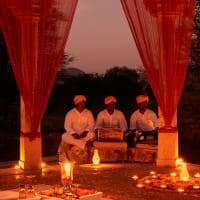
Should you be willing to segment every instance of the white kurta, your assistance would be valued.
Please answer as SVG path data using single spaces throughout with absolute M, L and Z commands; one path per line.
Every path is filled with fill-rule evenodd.
M 86 142 L 93 138 L 94 138 L 94 119 L 93 115 L 91 111 L 87 109 L 84 109 L 81 113 L 75 108 L 71 109 L 66 115 L 64 125 L 64 127 L 66 131 L 62 136 L 62 140 L 66 143 L 78 146 L 79 148 L 84 149 L 85 147 Z M 80 134 L 84 131 L 89 131 L 86 137 L 84 137 L 86 138 L 76 139 L 71 135 L 75 133 Z
M 121 131 L 126 131 L 127 129 L 127 124 L 124 114 L 120 111 L 115 109 L 113 113 L 113 114 L 110 115 L 107 110 L 108 109 L 105 109 L 99 113 L 97 117 L 96 124 L 95 128 L 106 128 L 104 127 L 113 128 L 119 128 L 123 130 Z
M 152 110 L 148 109 L 143 113 L 145 114 L 140 113 L 139 110 L 137 110 L 131 115 L 130 122 L 130 129 L 132 130 L 137 129 L 135 130 L 147 131 L 151 131 L 155 130 L 158 126 L 158 120 L 157 116 Z

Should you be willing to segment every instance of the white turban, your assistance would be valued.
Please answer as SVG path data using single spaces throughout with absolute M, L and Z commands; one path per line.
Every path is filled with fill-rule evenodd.
M 73 100 L 75 105 L 76 105 L 81 102 L 86 102 L 86 97 L 83 95 L 76 95 Z
M 104 102 L 106 105 L 110 103 L 116 103 L 117 102 L 116 97 L 112 96 L 107 96 L 104 101 Z
M 136 97 L 136 101 L 138 105 L 139 104 L 143 102 L 148 102 L 149 100 L 148 96 L 146 95 L 140 95 Z

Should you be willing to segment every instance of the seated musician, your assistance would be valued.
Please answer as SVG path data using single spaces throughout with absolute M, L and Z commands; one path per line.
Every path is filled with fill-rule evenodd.
M 136 133 L 137 140 L 146 140 L 147 136 L 149 135 L 153 136 L 156 141 L 157 139 L 158 121 L 157 114 L 156 116 L 155 112 L 149 109 L 148 108 L 148 100 L 149 102 L 148 96 L 144 95 L 140 95 L 136 97 L 136 101 L 138 106 L 138 110 L 137 110 L 131 115 L 130 122 L 130 130 L 131 130 Z
M 115 132 L 119 132 L 123 133 L 124 132 L 127 130 L 127 123 L 124 114 L 120 111 L 116 109 L 115 108 L 117 100 L 116 97 L 112 96 L 107 96 L 104 100 L 105 106 L 106 108 L 100 112 L 98 113 L 96 123 L 95 129 L 99 131 L 102 131 L 110 133 Z M 123 137 L 122 138 L 123 140 Z
M 78 148 L 84 149 L 86 144 L 94 138 L 94 118 L 92 112 L 86 108 L 86 97 L 82 95 L 76 95 L 73 100 L 74 102 L 75 107 L 66 114 L 65 119 L 64 126 L 66 131 L 62 136 L 62 142 L 68 144 L 74 145 L 80 147 Z

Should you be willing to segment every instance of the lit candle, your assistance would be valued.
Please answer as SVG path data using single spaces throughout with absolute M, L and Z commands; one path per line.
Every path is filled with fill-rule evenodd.
M 61 181 L 64 187 L 63 188 L 63 193 L 65 194 L 71 191 L 72 184 L 73 180 L 73 163 L 67 162 L 63 162 L 59 163 L 61 164 Z
M 176 175 L 176 172 L 172 172 L 170 175 L 170 176 L 175 177 L 176 177 L 177 173 Z
M 194 184 L 193 189 L 200 189 L 200 186 L 199 185 L 195 185 Z
M 182 173 L 181 171 L 180 176 L 181 180 L 186 181 L 188 181 L 190 177 L 189 176 L 188 169 L 187 171 L 187 166 L 185 162 L 183 162 L 182 165 Z
M 62 162 L 61 165 L 61 174 L 62 182 L 72 182 L 73 178 L 73 163 L 66 162 Z
M 160 188 L 164 189 L 168 187 L 164 184 L 162 184 L 161 186 L 160 184 Z
M 141 188 L 145 186 L 142 184 L 139 184 L 135 185 L 139 188 Z
M 68 179 L 71 178 L 71 164 L 69 163 L 65 163 L 64 168 L 64 172 L 65 172 L 64 176 L 66 177 L 63 177 Z
M 181 159 L 180 158 L 176 160 L 176 166 L 179 172 L 179 176 L 182 181 L 188 181 L 190 177 L 189 178 L 189 173 L 187 168 L 187 164 Z
M 153 175 L 152 178 L 156 179 L 158 176 L 157 175 Z
M 155 175 L 157 173 L 154 171 L 150 171 L 150 172 L 151 175 Z
M 42 168 L 45 168 L 46 167 L 46 163 L 44 162 L 42 162 L 41 165 Z
M 42 173 L 43 178 L 46 174 L 43 170 Z
M 176 166 L 179 165 L 183 163 L 183 159 L 179 158 L 177 159 L 176 160 Z
M 178 188 L 177 191 L 181 193 L 182 192 L 184 192 L 184 189 L 182 188 Z
M 98 151 L 98 149 L 95 149 L 94 152 L 93 156 L 92 161 L 94 165 L 99 165 L 100 163 L 100 159 Z
M 16 175 L 15 177 L 17 181 L 18 180 L 20 179 L 20 175 Z
M 20 169 L 20 166 L 16 164 L 14 167 L 14 169 Z
M 132 179 L 137 180 L 138 178 L 137 174 L 136 176 L 135 174 L 133 177 L 132 175 Z
M 148 180 L 143 181 L 147 184 L 148 184 L 152 181 Z
M 194 175 L 195 178 L 200 178 L 200 173 L 197 173 L 195 174 Z

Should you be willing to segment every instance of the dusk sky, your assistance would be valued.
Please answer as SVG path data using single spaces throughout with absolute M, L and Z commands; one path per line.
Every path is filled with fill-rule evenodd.
M 77 8 L 75 14 L 71 30 L 65 51 L 66 51 L 75 57 L 76 61 L 73 62 L 70 66 L 76 67 L 86 72 L 99 73 L 104 73 L 106 69 L 110 68 L 114 66 L 122 66 L 124 65 L 132 68 L 137 67 L 142 65 L 139 57 L 126 19 L 124 14 L 119 0 L 79 0 Z

